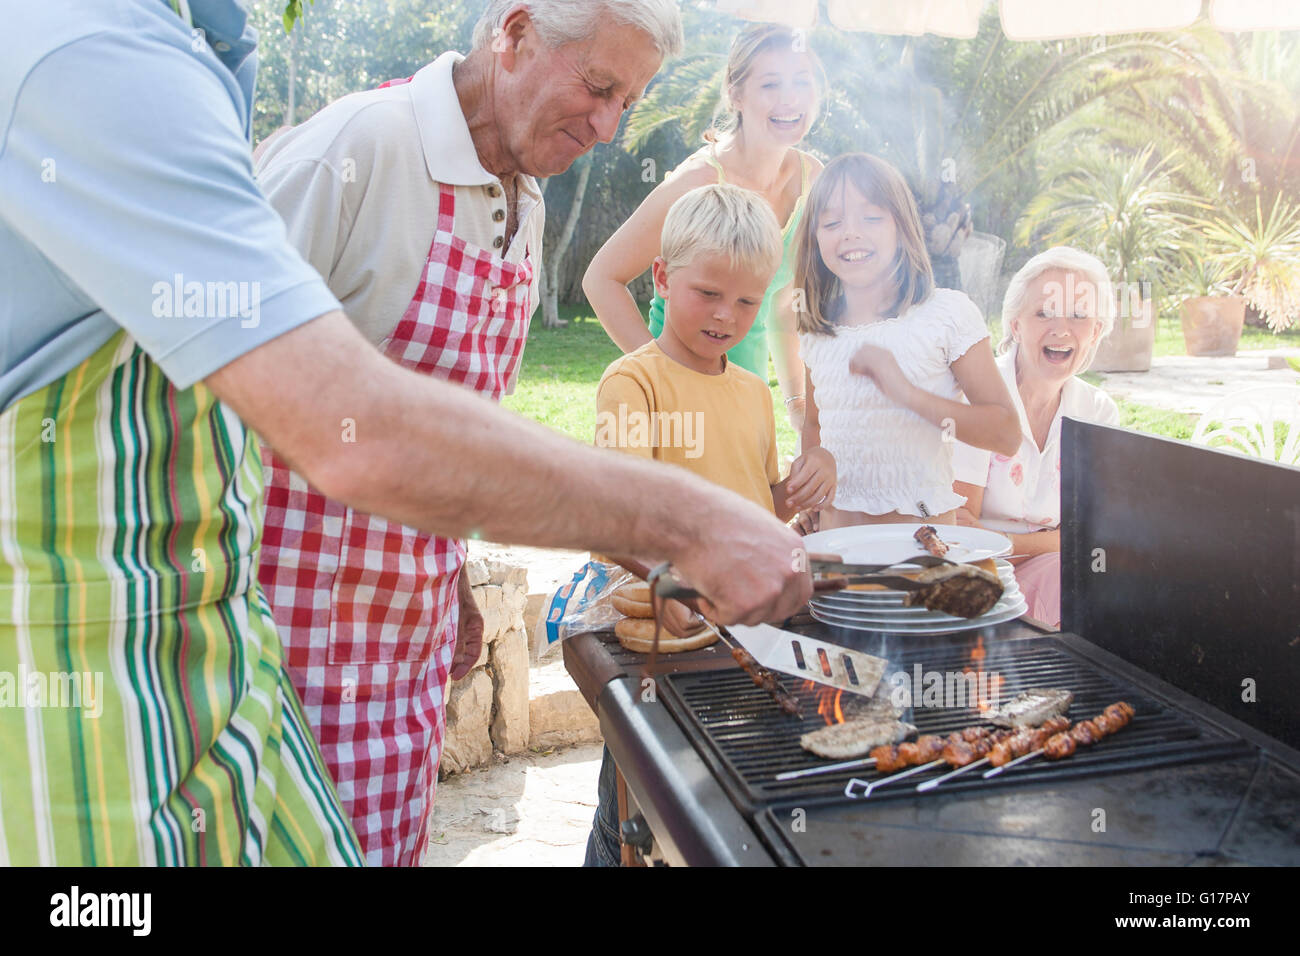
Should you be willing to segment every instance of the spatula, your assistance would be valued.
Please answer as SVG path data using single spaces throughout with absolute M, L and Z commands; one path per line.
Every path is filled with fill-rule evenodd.
M 868 697 L 874 694 L 888 664 L 886 660 L 803 635 L 780 629 L 768 624 L 754 626 L 734 625 L 721 630 L 720 636 L 729 636 L 744 647 L 761 665 L 771 670 Z

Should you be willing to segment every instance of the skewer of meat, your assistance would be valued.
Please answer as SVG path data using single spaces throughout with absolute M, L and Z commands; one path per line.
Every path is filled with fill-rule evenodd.
M 1093 719 L 1077 723 L 1067 731 L 1055 734 L 1045 741 L 1038 749 L 987 771 L 983 776 L 988 779 L 1012 767 L 1040 756 L 1055 760 L 1068 758 L 1081 746 L 1090 746 L 1103 738 L 1120 730 L 1130 722 L 1135 714 L 1134 708 L 1126 702 L 1120 701 L 1109 706 Z
M 938 766 L 940 756 L 950 740 L 960 740 L 970 743 L 993 732 L 987 725 L 971 725 L 949 736 L 923 735 L 913 743 L 884 744 L 871 750 L 868 756 L 801 770 L 784 772 L 776 776 L 777 782 L 861 767 L 874 767 L 880 773 L 893 773 L 909 767 L 927 764 Z M 1072 702 L 1073 694 L 1063 688 L 1029 689 L 1003 705 L 981 716 L 989 722 L 1017 729 L 1034 728 L 1062 714 Z M 1057 730 L 1067 729 L 1070 723 L 1062 719 Z
M 930 770 L 947 763 L 965 765 L 988 753 L 996 743 L 1024 731 L 1008 729 L 993 729 L 975 725 L 956 731 L 945 737 L 925 735 L 912 744 L 887 745 L 873 750 L 877 770 L 884 771 L 903 767 L 910 761 L 919 761 L 915 766 L 872 781 L 854 778 L 845 786 L 845 796 L 855 799 L 869 797 L 873 790 Z M 1069 725 L 1066 719 L 1058 717 L 1051 720 L 1044 733 L 1054 733 Z
M 917 792 L 926 792 L 951 779 L 993 762 L 997 759 L 1004 763 L 1010 759 L 1009 753 L 1026 753 L 1042 745 L 1053 736 L 1068 729 L 1070 725 L 1068 719 L 1059 715 L 1049 719 L 1038 727 L 998 730 L 969 745 L 954 744 L 944 750 L 944 760 L 955 768 L 951 772 L 918 785 Z
M 784 686 L 775 673 L 759 664 L 755 658 L 741 646 L 732 646 L 731 652 L 733 657 L 739 665 L 751 678 L 755 684 L 769 693 L 783 713 L 795 717 L 801 717 L 800 703 Z

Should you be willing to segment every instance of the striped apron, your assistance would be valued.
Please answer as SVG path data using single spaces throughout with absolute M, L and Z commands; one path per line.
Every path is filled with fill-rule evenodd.
M 80 367 L 0 413 L 0 864 L 114 865 L 231 864 L 360 864 L 360 851 L 286 673 L 271 611 L 256 581 L 263 477 L 256 442 L 235 414 L 201 384 L 179 392 L 125 332 L 120 332 Z

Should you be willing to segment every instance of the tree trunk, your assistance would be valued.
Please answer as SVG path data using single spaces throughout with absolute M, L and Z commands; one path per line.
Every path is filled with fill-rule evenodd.
M 545 250 L 541 281 L 541 295 L 543 311 L 543 324 L 545 328 L 555 328 L 561 325 L 558 313 L 558 298 L 559 270 L 571 243 L 582 208 L 593 164 L 592 153 L 588 153 L 579 159 L 578 177 L 565 224 L 557 241 L 551 249 Z
M 298 36 L 304 28 L 299 22 L 298 28 L 290 34 L 289 41 L 286 107 L 283 126 L 294 126 L 294 119 L 296 100 L 296 74 L 298 43 Z

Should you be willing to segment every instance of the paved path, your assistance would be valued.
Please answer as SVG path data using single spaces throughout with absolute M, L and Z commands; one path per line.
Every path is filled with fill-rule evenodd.
M 1164 409 L 1200 415 L 1216 400 L 1239 390 L 1260 385 L 1292 385 L 1300 383 L 1300 373 L 1289 367 L 1269 369 L 1270 355 L 1300 359 L 1300 347 L 1241 352 L 1234 357 L 1214 358 L 1195 358 L 1182 355 L 1154 357 L 1150 371 L 1129 373 L 1100 373 L 1103 388 L 1114 397 Z
M 485 768 L 450 777 L 439 783 L 430 826 L 430 843 L 423 866 L 581 866 L 595 808 L 602 745 L 594 744 L 553 751 L 546 755 L 523 754 Z

